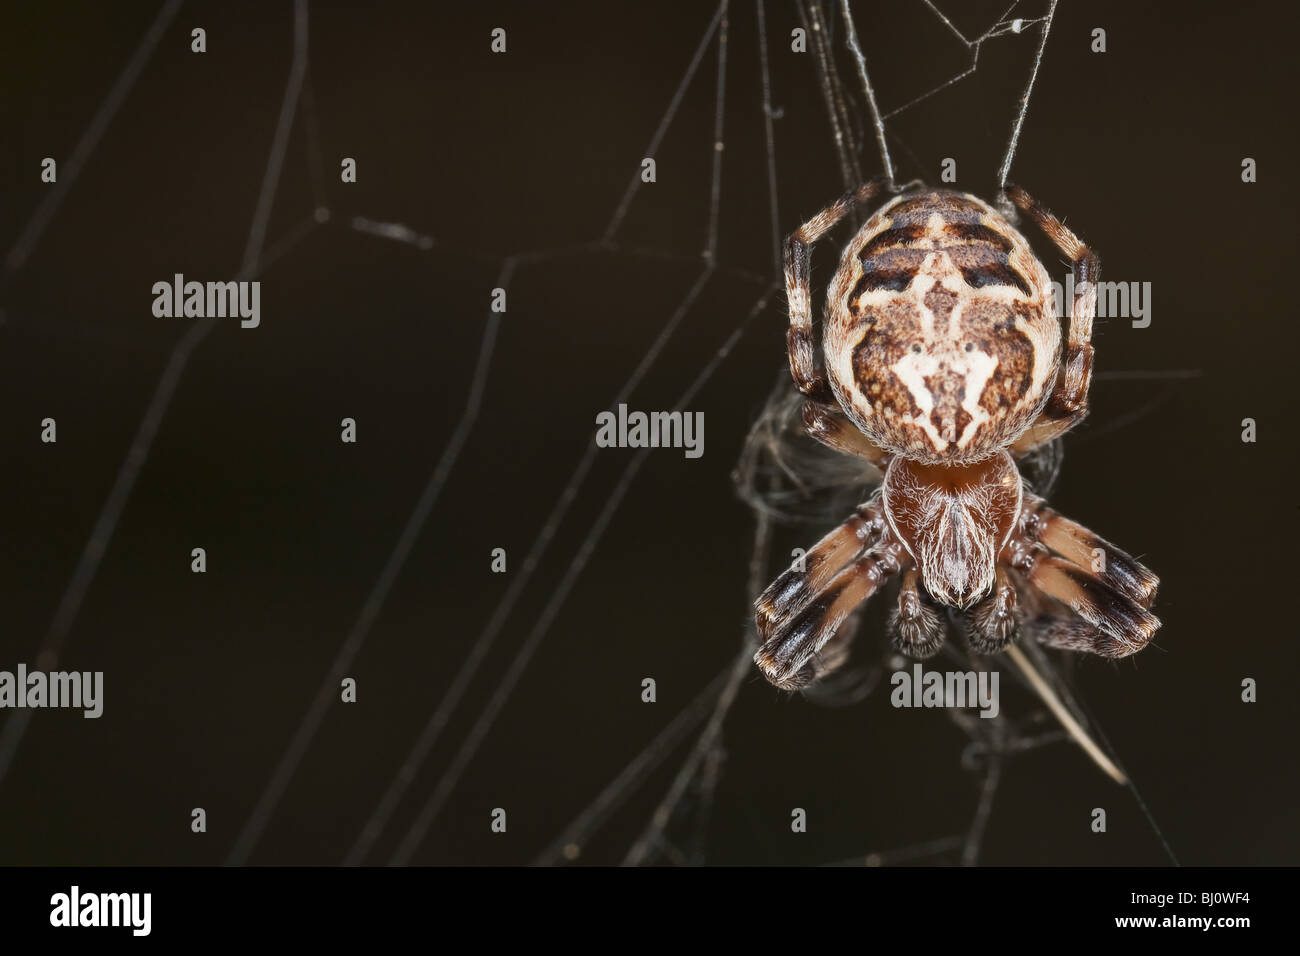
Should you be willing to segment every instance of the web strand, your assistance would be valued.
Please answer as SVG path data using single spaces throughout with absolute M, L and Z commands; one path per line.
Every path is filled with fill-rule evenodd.
M 756 634 L 752 633 L 752 625 L 747 625 L 741 650 L 733 663 L 709 721 L 663 799 L 659 803 L 642 832 L 630 847 L 623 861 L 624 865 L 640 865 L 658 845 L 692 783 L 703 768 L 708 766 L 708 758 L 721 747 L 723 728 L 746 677 L 752 673 Z M 764 586 L 771 545 L 771 515 L 761 511 L 756 513 L 755 528 L 747 586 L 745 611 L 748 617 L 752 618 L 753 602 Z
M 596 459 L 598 449 L 593 440 L 561 493 L 502 599 L 445 693 L 344 861 L 348 865 L 360 864 L 379 836 L 463 698 L 470 684 L 496 640 L 558 531 Z M 712 272 L 706 267 L 661 332 L 659 338 L 610 405 L 615 407 L 626 399 L 649 369 L 658 353 L 676 330 Z
M 56 667 L 69 633 L 108 548 L 194 351 L 206 340 L 218 322 L 209 317 L 195 323 L 172 350 L 121 467 L 58 606 L 52 623 L 37 658 L 47 670 Z M 270 212 L 281 175 L 285 154 L 306 68 L 308 21 L 307 0 L 294 0 L 293 59 L 283 96 L 278 120 L 237 281 L 251 278 L 257 274 Z M 100 128 L 98 134 L 82 138 L 88 156 L 158 40 L 145 38 L 122 80 L 118 82 L 97 117 Z M 21 710 L 9 718 L 0 737 L 0 784 L 5 780 L 29 724 L 31 711 Z M 165 9 L 150 31 L 160 33 L 176 10 Z
M 403 527 L 396 544 L 301 723 L 228 856 L 227 864 L 242 865 L 253 851 L 292 777 L 334 702 L 336 690 L 360 652 L 431 512 L 478 418 L 501 321 L 501 312 L 491 312 L 486 323 L 465 407 L 453 433 L 411 514 Z M 506 259 L 497 280 L 498 287 L 507 288 L 516 265 L 514 259 Z
M 912 108 L 962 81 L 976 72 L 983 43 L 989 39 L 1013 31 L 1006 18 L 1018 5 L 1019 0 L 1014 0 L 1003 12 L 991 27 L 973 41 L 966 38 L 936 6 L 928 0 L 922 1 L 959 40 L 971 54 L 971 61 L 968 67 L 934 87 L 884 114 L 883 119 L 887 120 Z
M 732 668 L 729 664 L 671 721 L 632 760 L 565 829 L 555 840 L 534 859 L 533 865 L 544 866 L 577 859 L 590 837 L 621 805 L 629 794 L 640 788 L 648 777 L 671 755 L 672 751 L 708 713 L 725 685 Z
M 535 861 L 539 864 L 551 864 L 575 858 L 591 833 L 632 794 L 665 753 L 669 731 L 680 727 L 680 715 L 648 748 L 637 755 L 628 765 Z M 768 71 L 766 21 L 763 0 L 756 0 L 760 87 L 762 97 L 774 275 L 781 275 L 780 233 L 770 75 Z M 662 819 L 666 825 L 690 786 L 707 767 L 717 767 L 718 761 L 708 758 L 720 752 L 721 736 L 716 727 L 701 735 L 664 801 L 652 817 L 649 828 Z M 692 713 L 697 705 L 714 701 L 714 711 L 710 726 L 724 720 L 736 698 L 740 683 L 752 668 L 753 638 L 747 634 L 741 654 L 715 682 L 724 680 L 720 694 L 712 685 L 688 708 Z M 769 513 L 756 512 L 756 539 L 752 552 L 745 617 L 751 616 L 753 600 L 764 584 L 771 527 Z M 710 799 L 717 782 L 717 773 L 707 774 L 701 797 Z M 642 838 L 647 847 L 657 836 L 648 830 Z M 652 765 L 647 759 L 652 750 L 656 757 Z
M 593 439 L 525 557 L 520 573 L 512 578 L 511 585 L 384 794 L 344 860 L 346 865 L 361 864 L 385 828 L 452 716 L 531 579 L 593 465 L 598 451 Z M 709 25 L 651 140 L 647 155 L 654 153 L 672 121 L 714 35 L 718 35 L 719 51 L 709 224 L 705 244 L 705 267 L 635 371 L 609 405 L 615 408 L 631 395 L 692 307 L 715 270 L 712 260 L 715 249 L 720 196 L 722 127 L 720 119 L 725 107 L 726 2 L 722 3 Z M 565 578 L 568 583 L 551 596 L 548 611 L 537 622 L 461 747 L 396 852 L 393 862 L 400 863 L 413 853 L 475 753 L 513 689 L 586 559 L 576 555 Z M 636 176 L 615 211 L 602 243 L 612 245 L 613 235 L 625 215 L 641 179 Z
M 401 842 L 391 862 L 396 866 L 407 863 L 419 845 L 507 700 L 599 542 L 603 537 L 637 473 L 648 458 L 650 449 L 642 449 L 629 463 L 565 572 L 564 576 L 547 603 L 525 641 L 513 657 L 509 668 L 448 769 Z M 728 355 L 756 316 L 766 309 L 775 290 L 773 286 L 758 300 L 740 326 L 732 332 L 673 407 L 674 412 L 684 410 Z
M 1041 35 L 1028 82 L 1019 102 L 1018 112 L 1014 121 L 1007 149 L 998 174 L 998 189 L 1005 189 L 1008 177 L 1018 144 L 1032 93 L 1043 58 L 1054 15 L 1058 4 L 1058 0 L 1052 0 L 1041 27 Z
M 796 0 L 796 6 L 802 22 L 810 37 L 823 100 L 828 116 L 836 155 L 840 165 L 842 185 L 845 192 L 852 190 L 862 181 L 862 173 L 857 164 L 857 153 L 843 100 L 838 91 L 838 74 L 835 69 L 833 57 L 828 50 L 819 0 Z
M 62 166 L 58 180 L 44 196 L 35 212 L 6 256 L 3 273 L 0 277 L 0 288 L 25 264 L 121 106 L 134 86 L 180 8 L 182 0 L 167 0 L 160 9 L 123 70 L 94 115 L 89 125 Z
M 888 189 L 892 192 L 895 188 L 895 172 L 886 141 L 884 124 L 877 103 L 874 89 L 869 77 L 866 61 L 860 45 L 852 14 L 850 0 L 843 0 L 842 11 L 846 27 L 847 43 L 855 59 L 863 87 L 865 97 L 870 113 Z
M 712 39 L 720 24 L 727 8 L 728 0 L 721 0 L 698 45 L 661 121 L 644 152 L 644 158 L 654 158 L 672 121 L 676 115 L 686 91 L 690 86 Z M 611 241 L 621 225 L 642 182 L 639 167 L 633 174 L 622 198 L 616 207 L 604 234 L 605 241 Z
M 762 104 L 764 127 L 766 164 L 772 249 L 772 275 L 781 275 L 782 269 L 781 238 L 776 179 L 775 139 L 771 93 L 771 82 L 768 59 L 768 47 L 765 8 L 765 0 L 756 0 L 756 11 L 758 30 L 758 52 L 760 64 Z

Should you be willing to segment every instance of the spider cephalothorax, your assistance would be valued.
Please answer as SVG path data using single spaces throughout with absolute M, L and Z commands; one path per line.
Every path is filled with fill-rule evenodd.
M 872 216 L 846 247 L 828 293 L 823 339 L 824 362 L 817 359 L 809 303 L 810 245 L 856 206 L 879 195 L 884 182 L 876 179 L 833 204 L 792 235 L 786 243 L 786 275 L 791 324 L 787 339 L 793 380 L 805 396 L 803 419 L 809 434 L 836 450 L 868 459 L 885 473 L 880 492 L 776 580 L 758 600 L 759 667 L 778 686 L 798 687 L 821 675 L 830 661 L 843 659 L 826 648 L 844 619 L 894 575 L 903 575 L 893 626 L 897 647 L 922 658 L 939 650 L 945 633 L 938 607 L 954 608 L 977 651 L 995 652 L 1014 639 L 1023 620 L 1032 617 L 1041 642 L 1119 658 L 1145 647 L 1160 624 L 1149 610 L 1159 580 L 1126 553 L 1055 512 L 1024 489 L 1015 459 L 1060 436 L 1087 414 L 1098 261 L 1070 230 L 1017 186 L 1007 195 L 1073 263 L 1075 290 L 1064 352 L 1049 276 L 1021 234 L 993 208 L 973 196 L 946 190 L 925 190 L 894 197 Z

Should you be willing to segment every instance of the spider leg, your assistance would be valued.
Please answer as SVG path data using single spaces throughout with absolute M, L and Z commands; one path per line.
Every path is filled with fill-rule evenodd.
M 1007 196 L 1015 206 L 1028 216 L 1060 251 L 1070 259 L 1075 279 L 1074 295 L 1062 368 L 1047 403 L 1033 424 L 1011 447 L 1013 454 L 1019 455 L 1064 433 L 1088 414 L 1087 400 L 1092 371 L 1093 356 L 1092 335 L 1096 306 L 1099 259 L 1083 242 L 1054 215 L 1019 186 L 1012 185 L 1007 188 Z
M 1115 658 L 1128 656 L 1142 649 L 1152 639 L 1161 622 L 1131 595 L 1107 583 L 1100 573 L 1053 554 L 1025 531 L 1026 525 L 1032 527 L 1032 521 L 1024 521 L 1018 533 L 1014 534 L 1002 551 L 1001 561 L 1024 577 L 1035 589 L 1064 604 L 1094 628 L 1091 632 L 1073 627 L 1061 640 L 1082 641 L 1084 650 L 1106 657 Z
M 859 507 L 851 517 L 827 534 L 769 585 L 756 601 L 756 621 L 760 641 L 765 640 L 782 627 L 814 598 L 825 589 L 835 574 L 866 548 L 877 541 L 885 528 L 885 518 L 878 502 L 870 502 Z
M 859 611 L 850 613 L 833 635 L 814 656 L 810 662 L 811 676 L 808 684 L 801 689 L 805 697 L 815 704 L 826 706 L 840 706 L 856 702 L 871 687 L 871 672 L 861 667 L 848 667 L 853 643 L 861 617 Z
M 967 637 L 976 653 L 987 654 L 1000 652 L 1013 640 L 1019 628 L 1019 621 L 1017 613 L 1017 591 L 1014 583 L 1005 569 L 1000 566 L 996 568 L 996 579 L 993 592 L 977 604 L 968 614 L 969 626 Z
M 867 459 L 883 473 L 891 457 L 889 453 L 874 443 L 855 425 L 848 418 L 837 405 L 829 405 L 810 398 L 803 402 L 803 422 L 805 430 L 814 438 L 828 447 L 845 454 Z
M 855 557 L 854 539 L 860 547 L 865 535 L 853 526 L 862 519 L 860 514 L 831 533 L 805 556 L 803 572 L 796 565 L 778 578 L 757 601 L 757 620 L 760 644 L 754 660 L 769 682 L 789 691 L 806 685 L 828 669 L 817 658 L 851 612 L 876 592 L 909 560 L 903 547 L 880 528 L 881 541 L 870 550 Z M 848 563 L 840 562 L 847 553 Z
M 1033 588 L 1025 578 L 1013 570 L 1006 571 L 1015 581 L 1022 602 L 1020 608 L 1021 634 L 1041 645 L 1071 652 L 1100 653 L 1097 649 L 1112 644 L 1113 640 L 1109 635 L 1075 614 L 1042 592 Z
M 1079 652 L 1099 653 L 1096 648 L 1105 644 L 1110 640 L 1107 635 L 1089 623 L 1077 617 L 1067 617 L 1056 614 L 1043 613 L 1034 619 L 1030 628 L 1040 644 L 1058 649 Z
M 919 573 L 914 569 L 908 569 L 904 575 L 898 597 L 898 604 L 890 619 L 890 629 L 894 635 L 894 646 L 900 651 L 915 659 L 924 659 L 936 654 L 943 644 L 945 633 L 943 620 L 919 586 Z
M 810 270 L 811 246 L 858 205 L 875 197 L 887 183 L 883 176 L 869 181 L 825 208 L 788 237 L 785 244 L 784 267 L 790 316 L 790 327 L 787 333 L 787 345 L 792 376 L 797 386 L 805 394 L 831 404 L 834 400 L 826 381 L 824 367 L 817 360 L 814 346 L 811 314 Z
M 1131 598 L 1145 608 L 1151 608 L 1160 580 L 1152 571 L 1122 550 L 1085 527 L 1061 515 L 1049 507 L 1044 500 L 1032 495 L 1025 495 L 1021 524 L 1029 536 L 1081 568 L 1091 570 L 1100 580 Z

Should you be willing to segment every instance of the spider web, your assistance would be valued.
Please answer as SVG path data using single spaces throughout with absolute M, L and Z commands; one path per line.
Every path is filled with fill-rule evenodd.
M 710 135 L 692 146 L 708 160 L 707 208 L 700 254 L 638 239 L 629 224 L 647 200 L 636 157 L 627 157 L 628 183 L 611 201 L 607 225 L 587 242 L 515 252 L 498 259 L 493 285 L 512 295 L 526 278 L 563 262 L 628 262 L 684 270 L 689 282 L 605 407 L 614 408 L 653 387 L 661 364 L 688 339 L 697 356 L 694 372 L 663 407 L 686 411 L 754 336 L 781 342 L 780 238 L 794 226 L 777 158 L 806 150 L 834 163 L 846 190 L 881 168 L 901 186 L 907 177 L 893 162 L 900 154 L 918 177 L 926 173 L 896 127 L 978 73 L 982 53 L 995 41 L 1013 44 L 1024 94 L 1004 107 L 1008 130 L 996 182 L 1005 183 L 1026 123 L 1058 3 L 1014 3 L 973 32 L 927 0 L 917 4 L 954 46 L 943 76 L 893 101 L 878 93 L 862 41 L 881 16 L 862 17 L 857 4 L 796 0 L 774 28 L 774 4 L 721 1 L 692 35 L 679 80 L 660 116 L 646 115 L 647 158 L 681 146 L 673 140 L 692 96 L 704 88 L 712 102 Z M 574 462 L 488 616 L 419 723 L 389 728 L 406 749 L 387 775 L 373 780 L 371 808 L 355 823 L 342 864 L 422 862 L 422 850 L 485 748 L 510 746 L 509 736 L 494 730 L 594 560 L 618 560 L 605 543 L 618 520 L 645 503 L 637 481 L 653 458 L 649 448 L 630 455 L 612 475 L 593 441 Z M 645 743 L 630 743 L 620 769 L 576 804 L 530 857 L 539 865 L 581 860 L 618 817 L 616 858 L 627 864 L 713 862 L 711 829 L 736 747 L 753 745 L 734 729 L 741 705 L 769 706 L 774 695 L 753 678 L 752 600 L 782 565 L 788 515 L 767 504 L 808 499 L 781 471 L 750 458 L 737 471 L 744 498 L 754 504 L 743 593 L 718 595 L 735 605 L 734 653 L 719 669 L 697 671 L 697 688 Z M 291 727 L 263 727 L 286 741 L 231 842 L 226 863 L 256 862 L 258 848 L 285 813 L 286 792 L 321 734 L 342 680 L 354 670 L 433 515 L 459 506 L 446 493 L 478 428 L 488 390 L 510 387 L 492 376 L 500 357 L 503 314 L 488 311 L 473 354 L 469 382 L 450 433 L 340 644 L 326 656 L 316 691 Z M 253 279 L 302 252 L 311 235 L 341 229 L 432 257 L 451 254 L 433 225 L 409 225 L 379 216 L 338 216 L 331 207 L 311 75 L 311 4 L 295 0 L 288 71 L 236 279 Z M 979 862 L 991 817 L 1013 756 L 1069 739 L 1028 691 L 1020 705 L 988 721 L 946 709 L 963 742 L 956 760 L 974 787 L 965 828 L 894 846 L 880 825 L 863 826 L 871 839 L 821 863 Z M 166 360 L 34 659 L 47 670 L 65 660 L 82 610 L 193 360 L 218 324 L 202 319 L 178 338 Z M 4 261 L 0 292 L 20 277 L 176 17 L 182 0 L 164 3 Z M 766 188 L 762 202 L 725 207 L 724 148 L 737 101 L 761 108 L 763 154 L 749 156 Z M 757 216 L 763 210 L 771 266 L 728 263 L 721 236 L 728 216 Z M 273 208 L 288 171 L 294 130 L 305 142 L 305 158 L 296 172 L 310 187 L 309 208 L 268 243 Z M 801 24 L 808 35 L 807 90 L 777 88 L 770 61 L 789 21 Z M 1071 686 L 1065 660 L 1026 644 L 1024 650 L 1038 671 L 1117 764 L 1113 750 Z M 821 143 L 784 143 L 778 135 L 786 110 L 811 108 L 810 89 L 828 121 Z M 877 689 L 890 659 L 886 653 L 867 670 L 832 713 L 849 734 L 863 733 L 864 724 L 846 718 Z M 0 735 L 0 786 L 9 783 L 33 716 L 25 709 L 6 715 Z M 733 25 L 742 20 L 757 42 L 758 76 L 736 76 L 730 64 Z M 701 319 L 723 285 L 733 317 L 719 329 Z M 988 665 L 949 645 L 945 652 L 958 668 L 984 668 Z M 600 501 L 593 518 L 580 523 L 584 496 Z M 807 545 L 810 519 L 792 540 Z

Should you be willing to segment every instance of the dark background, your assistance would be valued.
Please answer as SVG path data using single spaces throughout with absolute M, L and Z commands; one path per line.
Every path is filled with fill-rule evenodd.
M 63 650 L 61 668 L 105 671 L 105 716 L 39 711 L 0 790 L 0 863 L 218 863 L 225 859 L 354 622 L 462 415 L 503 257 L 600 239 L 712 15 L 712 3 L 312 3 L 309 83 L 296 116 L 269 224 L 267 248 L 290 236 L 262 276 L 262 327 L 225 320 L 195 349 Z M 1162 576 L 1158 641 L 1135 659 L 1078 661 L 1075 679 L 1181 862 L 1278 865 L 1298 859 L 1294 531 L 1295 28 L 1282 4 L 1065 3 L 1053 28 L 1012 174 L 1098 249 L 1105 279 L 1153 283 L 1152 326 L 1100 321 L 1092 417 L 1069 438 L 1054 505 L 1141 557 Z M 190 2 L 182 7 L 25 263 L 0 285 L 0 446 L 6 450 L 0 506 L 0 669 L 35 660 L 172 348 L 197 320 L 154 318 L 150 285 L 177 272 L 202 281 L 236 277 L 292 62 L 291 4 Z M 591 439 L 594 425 L 701 272 L 709 204 L 717 62 L 711 45 L 657 152 L 658 182 L 640 189 L 616 238 L 640 251 L 564 255 L 518 265 L 474 428 L 354 664 L 360 702 L 333 705 L 250 859 L 256 864 L 339 863 L 484 627 Z M 529 862 L 733 657 L 743 638 L 754 515 L 735 495 L 729 473 L 785 356 L 781 296 L 747 330 L 690 408 L 705 412 L 705 456 L 651 453 L 483 745 L 412 860 L 421 864 Z M 963 833 L 975 811 L 977 778 L 959 766 L 966 740 L 940 711 L 895 711 L 881 692 L 855 708 L 827 709 L 775 692 L 754 675 L 729 718 L 719 789 L 696 849 L 706 862 L 821 863 Z M 0 16 L 3 127 L 0 249 L 10 249 L 50 187 L 38 181 L 43 156 L 66 160 L 159 10 L 155 3 L 7 4 Z M 754 3 L 731 3 L 717 269 L 629 401 L 634 409 L 669 409 L 748 312 L 773 272 Z M 1166 859 L 1134 800 L 1066 743 L 1008 762 L 980 860 L 992 864 L 1160 863 Z M 975 74 L 889 121 L 900 179 L 936 179 L 942 157 L 957 158 L 959 185 L 988 198 L 1039 33 L 987 40 Z M 461 707 L 367 862 L 386 861 L 509 666 L 634 452 L 603 450 Z M 843 190 L 812 56 L 789 52 L 794 7 L 767 2 L 780 232 L 787 233 Z M 854 3 L 881 108 L 897 107 L 963 70 L 970 55 L 921 3 Z M 632 792 L 584 851 L 583 861 L 616 862 L 641 829 L 685 751 Z M 358 214 L 434 237 L 429 251 L 348 228 Z M 969 38 L 998 20 L 1002 4 L 943 4 Z M 814 255 L 815 277 L 824 282 L 846 234 L 837 231 Z M 341 417 L 358 419 L 359 444 L 339 443 Z M 809 810 L 809 833 L 790 833 L 790 808 Z M 341 157 L 358 159 L 359 182 L 339 183 Z M 506 27 L 510 52 L 492 56 L 488 33 Z M 836 54 L 848 89 L 858 88 L 837 31 Z M 190 573 L 190 548 L 207 548 L 208 573 Z M 58 419 L 58 444 L 38 441 L 43 417 Z M 1242 678 L 1259 680 L 1259 703 L 1240 703 Z M 508 809 L 509 833 L 491 834 L 488 813 Z M 508 549 L 509 573 L 489 573 L 494 547 Z M 1092 27 L 1107 28 L 1108 53 L 1089 52 Z M 1096 806 L 1110 812 L 1105 836 L 1087 828 Z M 190 833 L 191 808 L 207 809 L 208 833 Z M 1258 159 L 1259 183 L 1240 182 L 1244 156 Z M 657 678 L 658 703 L 640 702 L 642 677 Z M 193 27 L 207 29 L 207 54 L 188 51 Z M 331 218 L 296 234 L 323 199 Z M 1239 440 L 1244 417 L 1258 419 L 1258 443 Z M 777 554 L 813 538 L 778 536 Z

